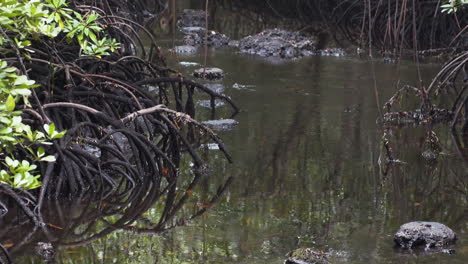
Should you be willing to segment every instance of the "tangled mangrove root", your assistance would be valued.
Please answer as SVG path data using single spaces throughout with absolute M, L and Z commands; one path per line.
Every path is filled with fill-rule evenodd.
M 107 222 L 107 226 L 101 231 L 73 244 L 85 243 L 113 231 L 117 228 L 139 230 L 130 226 L 157 201 L 164 197 L 165 202 L 158 221 L 151 224 L 142 232 L 161 232 L 182 224 L 200 215 L 220 197 L 230 181 L 220 188 L 207 205 L 187 219 L 169 223 L 182 207 L 201 177 L 206 174 L 206 165 L 197 152 L 200 145 L 207 141 L 216 143 L 227 159 L 231 159 L 219 137 L 211 130 L 195 120 L 196 116 L 194 98 L 198 93 L 210 96 L 212 118 L 215 114 L 215 101 L 222 100 L 232 107 L 234 116 L 239 110 L 229 97 L 212 91 L 202 85 L 192 81 L 165 66 L 164 59 L 151 34 L 130 19 L 113 15 L 113 11 L 122 7 L 112 2 L 99 1 L 102 6 L 93 6 L 85 1 L 74 1 L 76 10 L 83 13 L 93 10 L 101 14 L 100 22 L 121 44 L 121 50 L 103 58 L 91 57 L 81 57 L 78 45 L 48 40 L 31 45 L 31 56 L 25 56 L 18 52 L 3 53 L 1 59 L 16 67 L 41 86 L 32 91 L 31 105 L 20 105 L 23 120 L 34 129 L 43 130 L 43 125 L 53 123 L 58 130 L 68 130 L 63 138 L 53 140 L 53 145 L 45 147 L 46 154 L 55 156 L 56 163 L 40 163 L 38 169 L 42 177 L 42 187 L 37 191 L 25 192 L 0 183 L 0 212 L 3 218 L 13 213 L 7 210 L 15 205 L 20 208 L 21 213 L 15 215 L 10 223 L 15 223 L 11 230 L 32 230 L 19 241 L 15 241 L 13 250 L 2 249 L 9 260 L 8 252 L 12 252 L 31 242 L 37 233 L 45 234 L 51 242 L 58 239 L 53 233 L 45 215 L 43 206 L 50 198 L 69 197 L 88 197 L 90 210 L 80 215 L 78 223 L 64 221 L 63 226 L 71 225 L 68 235 L 74 237 L 73 229 L 84 222 L 89 225 L 85 230 L 91 229 L 98 220 Z M 190 161 L 193 165 L 181 180 L 181 164 Z M 141 31 L 148 35 L 151 42 L 148 46 L 140 37 Z M 16 156 L 19 160 L 27 155 L 26 150 L 18 149 Z M 117 214 L 121 216 L 116 222 L 109 222 L 106 217 Z M 116 1 L 137 6 L 145 1 Z M 185 188 L 186 192 L 181 197 L 178 192 Z M 184 179 L 192 174 L 193 179 Z
M 400 125 L 447 122 L 451 122 L 452 130 L 455 130 L 460 123 L 461 130 L 463 134 L 468 133 L 468 88 L 468 52 L 465 51 L 456 56 L 445 64 L 428 87 L 422 87 L 418 88 L 407 85 L 398 90 L 384 105 L 387 112 L 384 115 L 382 121 L 387 124 L 396 124 Z M 417 110 L 411 111 L 392 111 L 405 95 L 412 93 L 420 99 L 420 104 Z M 433 104 L 434 101 L 439 101 L 438 105 Z M 443 95 L 445 100 L 440 100 Z
M 141 234 L 160 234 L 179 226 L 187 224 L 201 215 L 209 208 L 215 204 L 232 181 L 232 177 L 227 179 L 210 198 L 198 200 L 192 196 L 197 192 L 193 189 L 203 174 L 195 171 L 193 179 L 186 181 L 182 187 L 173 182 L 162 192 L 151 186 L 142 185 L 131 189 L 126 193 L 121 195 L 111 195 L 104 199 L 100 193 L 91 193 L 77 197 L 68 203 L 59 202 L 55 200 L 48 200 L 44 205 L 44 227 L 37 227 L 31 221 L 20 214 L 13 215 L 13 217 L 4 223 L 4 228 L 0 235 L 0 241 L 9 246 L 4 252 L 7 257 L 26 253 L 44 255 L 38 252 L 38 246 L 45 244 L 50 245 L 52 251 L 47 254 L 51 255 L 60 248 L 70 248 L 85 245 L 103 237 L 117 230 L 124 230 Z M 193 202 L 197 204 L 196 208 L 187 206 L 187 202 Z
M 445 51 L 454 51 L 466 48 L 467 44 L 466 35 L 468 21 L 467 10 L 460 10 L 455 14 L 447 15 L 441 12 L 441 6 L 445 1 L 420 1 L 402 0 L 396 1 L 364 0 L 360 1 L 346 0 L 335 1 L 325 0 L 299 0 L 283 1 L 279 0 L 259 1 L 242 0 L 236 1 L 217 0 L 218 4 L 239 13 L 261 15 L 265 16 L 262 21 L 281 19 L 283 21 L 287 20 L 299 27 L 304 28 L 304 24 L 315 33 L 327 33 L 333 35 L 337 41 L 345 39 L 359 45 L 363 48 L 368 46 L 369 42 L 386 54 L 399 55 L 402 50 L 419 50 L 438 49 L 451 47 Z M 251 10 L 252 12 L 239 12 L 239 10 Z
M 468 134 L 468 52 L 466 51 L 456 56 L 445 64 L 442 69 L 433 80 L 427 90 L 428 93 L 433 92 L 436 96 L 443 93 L 448 94 L 453 102 L 450 110 L 455 114 L 452 123 L 452 130 L 456 129 L 458 123 L 461 123 L 461 130 L 463 134 Z

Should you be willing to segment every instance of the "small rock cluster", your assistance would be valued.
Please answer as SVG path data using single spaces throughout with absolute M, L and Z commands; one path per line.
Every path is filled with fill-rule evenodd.
M 209 30 L 207 33 L 206 38 L 206 44 L 209 46 L 217 47 L 226 46 L 230 42 L 230 38 L 225 35 L 218 32 Z M 198 30 L 185 35 L 184 38 L 184 43 L 187 45 L 197 46 L 198 45 L 204 45 L 205 43 L 205 30 L 206 29 L 202 28 Z
M 200 68 L 196 70 L 195 70 L 193 74 L 195 78 L 202 78 L 210 80 L 220 80 L 224 78 L 224 72 L 222 69 L 216 68 L 210 68 L 206 67 L 208 68 Z
M 248 36 L 239 41 L 239 48 L 242 53 L 254 54 L 266 57 L 272 56 L 276 57 L 293 58 L 314 55 L 316 47 L 315 49 L 316 40 L 313 38 L 305 36 L 297 32 L 293 32 L 277 29 L 270 29 L 262 32 L 256 35 Z
M 211 46 L 218 47 L 228 45 L 230 39 L 225 35 L 215 31 L 211 31 L 206 32 L 205 10 L 199 10 L 185 9 L 182 13 L 178 18 L 177 25 L 180 31 L 185 34 L 184 39 L 184 44 L 192 46 L 196 46 L 205 44 L 205 31 L 207 36 L 206 45 Z
M 197 49 L 196 47 L 189 45 L 180 45 L 182 46 L 178 46 L 174 47 L 174 52 L 180 54 L 191 54 L 196 53 Z
M 240 40 L 232 40 L 227 36 L 221 33 L 212 30 L 206 31 L 205 11 L 201 10 L 197 10 L 185 9 L 178 18 L 177 25 L 180 31 L 185 34 L 184 39 L 185 46 L 181 46 L 181 48 L 175 49 L 175 52 L 184 54 L 196 52 L 196 49 L 188 49 L 187 46 L 197 46 L 206 44 L 212 47 L 218 47 L 227 46 L 237 48 L 243 53 L 254 54 L 266 57 L 277 57 L 291 59 L 307 56 L 315 55 L 326 56 L 345 56 L 344 49 L 336 48 L 317 50 L 316 47 L 317 39 L 314 37 L 308 37 L 298 32 L 294 32 L 278 29 L 269 29 L 255 35 L 248 36 Z

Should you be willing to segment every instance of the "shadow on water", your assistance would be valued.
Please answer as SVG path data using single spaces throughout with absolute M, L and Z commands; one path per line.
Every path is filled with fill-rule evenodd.
M 69 200 L 48 200 L 43 207 L 43 217 L 46 228 L 36 226 L 19 210 L 13 210 L 2 218 L 2 232 L 0 232 L 0 239 L 4 248 L 9 251 L 2 261 L 9 263 L 7 259 L 16 259 L 15 263 L 23 263 L 32 261 L 37 257 L 47 263 L 63 262 L 64 255 L 77 248 L 81 249 L 75 253 L 80 253 L 80 263 L 96 263 L 96 254 L 101 254 L 102 259 L 108 258 L 106 249 L 88 254 L 82 250 L 97 240 L 107 239 L 114 232 L 128 231 L 135 235 L 161 235 L 177 227 L 186 225 L 203 214 L 208 209 L 214 205 L 232 182 L 234 178 L 230 177 L 209 197 L 210 190 L 206 190 L 202 195 L 193 190 L 202 176 L 209 176 L 196 173 L 192 180 L 184 180 L 181 186 L 173 185 L 164 190 L 162 195 L 157 194 L 158 190 L 153 187 L 149 189 L 144 186 L 138 186 L 122 194 L 112 195 L 104 199 L 97 194 L 80 197 Z M 127 247 L 124 242 L 115 241 L 111 245 L 123 248 Z

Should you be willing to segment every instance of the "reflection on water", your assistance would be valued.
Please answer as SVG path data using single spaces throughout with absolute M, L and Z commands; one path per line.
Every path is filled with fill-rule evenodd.
M 61 249 L 59 253 L 64 263 L 78 263 L 83 261 L 91 263 L 200 263 L 282 263 L 285 254 L 295 248 L 305 246 L 331 252 L 335 263 L 465 263 L 467 256 L 467 190 L 466 165 L 460 159 L 446 126 L 391 129 L 386 130 L 395 157 L 407 164 L 390 164 L 388 169 L 379 166 L 377 161 L 384 151 L 381 140 L 384 129 L 375 122 L 378 115 L 369 63 L 353 59 L 314 57 L 276 65 L 251 56 L 236 54 L 229 50 L 211 50 L 209 64 L 224 69 L 228 76 L 223 81 L 225 92 L 238 102 L 243 110 L 236 118 L 240 123 L 234 130 L 221 133 L 235 161 L 234 165 L 228 165 L 218 150 L 208 150 L 205 154 L 210 161 L 213 176 L 203 177 L 194 192 L 198 201 L 188 201 L 187 208 L 203 208 L 206 192 L 215 192 L 218 185 L 230 176 L 237 177 L 216 206 L 186 227 L 182 227 L 156 236 L 149 234 L 115 231 L 91 244 Z M 413 220 L 441 221 L 454 229 L 459 235 L 455 255 L 398 252 L 393 249 L 392 235 L 401 224 Z M 392 94 L 397 76 L 395 65 L 376 64 L 376 76 L 382 102 Z M 434 131 L 443 150 L 436 163 L 429 163 L 422 156 L 428 131 Z M 400 76 L 403 82 L 412 83 L 416 82 L 413 66 L 405 65 Z M 429 77 L 439 68 L 434 65 L 426 65 L 421 68 L 425 76 Z M 234 83 L 256 85 L 248 90 L 231 88 Z M 200 58 L 196 55 L 178 59 L 200 62 Z M 147 213 L 157 213 L 159 208 L 155 207 Z M 188 67 L 183 74 L 189 75 L 192 68 Z
M 210 207 L 208 193 L 216 193 L 218 186 L 230 177 L 236 177 L 227 191 L 214 208 L 199 217 L 189 225 L 156 235 L 149 232 L 137 233 L 115 230 L 91 243 L 62 247 L 57 254 L 61 263 L 282 263 L 287 252 L 299 247 L 310 247 L 330 252 L 335 263 L 465 263 L 468 258 L 468 191 L 467 164 L 463 162 L 447 128 L 443 125 L 412 128 L 384 128 L 376 123 L 379 113 L 375 96 L 371 63 L 354 58 L 311 57 L 295 61 L 270 62 L 258 57 L 238 54 L 228 49 L 209 50 L 207 65 L 222 68 L 227 74 L 223 82 L 224 92 L 237 102 L 243 111 L 235 118 L 240 124 L 233 130 L 220 133 L 235 161 L 234 165 L 229 165 L 218 150 L 206 150 L 204 154 L 210 161 L 211 176 L 201 178 L 181 215 L 188 214 Z M 450 226 L 459 236 L 454 255 L 394 251 L 392 236 L 401 224 L 415 220 L 438 221 Z M 396 91 L 396 83 L 417 84 L 416 66 L 404 61 L 400 66 L 375 62 L 374 67 L 380 105 Z M 435 133 L 442 147 L 436 162 L 428 162 L 423 155 L 427 133 Z M 190 56 L 170 56 L 169 61 L 173 67 L 180 68 L 187 77 L 195 68 L 187 64 L 184 68 L 177 64 L 181 61 L 203 63 L 200 53 Z M 386 154 L 381 139 L 385 130 L 395 158 L 403 163 L 378 164 L 379 157 Z M 426 82 L 438 71 L 438 65 L 422 65 L 421 70 Z M 160 204 L 142 213 L 147 215 L 163 213 Z M 249 85 L 247 90 L 232 88 L 234 84 Z M 18 263 L 33 263 L 34 259 L 25 258 Z M 101 226 L 98 222 L 91 229 Z
M 384 150 L 381 139 L 384 129 L 375 122 L 378 116 L 369 63 L 349 58 L 314 57 L 281 64 L 272 64 L 256 57 L 236 54 L 229 50 L 211 50 L 209 64 L 224 69 L 227 75 L 223 83 L 225 92 L 237 102 L 243 110 L 236 118 L 240 123 L 234 130 L 221 133 L 235 161 L 234 165 L 228 165 L 218 150 L 208 150 L 205 154 L 210 161 L 213 176 L 203 177 L 194 192 L 198 201 L 188 202 L 188 208 L 203 208 L 207 191 L 215 192 L 217 186 L 230 176 L 237 177 L 217 205 L 187 227 L 182 227 L 158 236 L 116 231 L 88 245 L 62 248 L 58 254 L 64 263 L 189 263 L 281 263 L 287 251 L 304 246 L 332 252 L 334 260 L 339 263 L 465 263 L 468 256 L 467 228 L 467 168 L 458 155 L 450 134 L 445 126 L 391 129 L 386 131 L 395 157 L 407 164 L 389 164 L 390 168 L 379 167 L 377 162 Z M 413 220 L 439 221 L 454 229 L 459 235 L 455 255 L 435 254 L 407 254 L 393 250 L 392 236 L 401 224 Z M 375 64 L 375 71 L 382 102 L 394 92 L 397 65 Z M 426 134 L 434 130 L 443 149 L 436 163 L 428 163 L 422 156 Z M 400 78 L 404 83 L 415 83 L 415 68 L 409 64 L 402 67 Z M 428 79 L 439 67 L 425 64 L 421 69 Z M 249 90 L 231 88 L 234 83 L 253 85 Z M 201 62 L 196 55 L 178 59 Z M 186 67 L 183 74 L 188 75 L 193 68 Z M 147 213 L 158 213 L 158 206 Z

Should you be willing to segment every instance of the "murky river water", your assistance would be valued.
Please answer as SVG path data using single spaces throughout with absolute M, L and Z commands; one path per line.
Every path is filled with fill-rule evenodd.
M 215 192 L 217 186 L 231 176 L 236 176 L 234 181 L 216 206 L 190 224 L 159 235 L 140 235 L 118 230 L 90 244 L 60 250 L 58 260 L 65 263 L 282 263 L 288 251 L 301 247 L 310 247 L 332 253 L 334 263 L 468 263 L 468 221 L 467 165 L 462 162 L 455 149 L 448 128 L 442 125 L 433 127 L 395 128 L 389 131 L 391 144 L 397 158 L 406 163 L 387 168 L 378 166 L 379 156 L 383 155 L 382 143 L 383 127 L 375 122 L 380 113 L 377 106 L 383 104 L 396 90 L 397 84 L 417 84 L 417 68 L 410 62 L 403 62 L 400 66 L 375 60 L 374 64 L 355 57 L 311 57 L 293 61 L 271 61 L 255 56 L 239 54 L 230 49 L 209 49 L 208 66 L 223 68 L 227 76 L 221 83 L 227 93 L 243 110 L 234 118 L 240 123 L 236 129 L 220 133 L 234 159 L 234 164 L 228 164 L 218 150 L 209 150 L 206 154 L 212 169 L 211 175 L 202 180 L 193 195 L 202 201 L 207 192 Z M 439 221 L 451 227 L 460 236 L 455 248 L 456 255 L 421 252 L 403 252 L 394 250 L 392 236 L 401 224 L 415 220 Z M 425 134 L 433 129 L 444 148 L 436 164 L 428 163 L 422 158 Z M 201 63 L 203 58 L 201 52 L 190 56 L 169 56 L 169 64 L 188 76 L 196 67 L 181 66 L 179 62 L 184 61 Z M 426 84 L 440 67 L 435 64 L 420 66 Z M 195 202 L 189 207 L 203 207 L 203 203 Z M 34 259 L 24 258 L 21 262 L 35 263 Z M 379 105 L 376 101 L 375 86 L 379 91 Z M 171 44 L 171 40 L 160 42 L 168 48 Z

